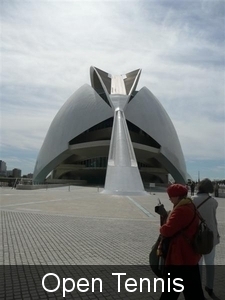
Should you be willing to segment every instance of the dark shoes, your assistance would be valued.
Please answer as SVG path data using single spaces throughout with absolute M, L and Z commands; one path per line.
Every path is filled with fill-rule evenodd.
M 205 285 L 205 290 L 208 294 L 210 297 L 214 296 L 213 289 L 211 289 L 206 286 Z

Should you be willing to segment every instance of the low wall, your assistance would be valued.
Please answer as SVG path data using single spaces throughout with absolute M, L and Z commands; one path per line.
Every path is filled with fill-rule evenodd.
M 86 185 L 87 182 L 84 180 L 76 180 L 78 181 L 74 181 L 71 183 L 55 183 L 47 184 L 49 183 L 43 184 L 35 184 L 31 185 L 25 184 L 18 184 L 16 187 L 16 189 L 25 190 L 29 190 L 44 189 L 60 187 L 73 186 L 73 185 L 82 186 Z
M 34 185 L 18 184 L 16 187 L 16 189 L 25 190 L 29 190 L 44 189 L 58 187 L 66 186 L 68 185 L 62 184 L 46 184 Z
M 53 184 L 54 183 L 38 184 L 31 185 L 25 184 L 17 184 L 16 189 L 24 190 L 28 190 L 45 189 L 57 187 L 63 187 L 76 185 L 77 186 L 83 186 L 87 184 L 88 183 L 84 180 L 76 180 L 78 181 L 74 181 L 71 183 L 60 183 L 62 184 L 57 183 Z M 161 185 L 156 184 L 155 186 L 149 186 L 150 185 L 148 182 L 148 185 L 146 183 L 145 187 L 146 191 L 151 192 L 158 191 L 162 191 L 166 192 L 167 186 L 163 184 Z M 225 189 L 223 188 L 221 189 L 219 189 L 219 197 L 217 198 L 225 198 Z M 211 195 L 214 196 L 214 193 Z

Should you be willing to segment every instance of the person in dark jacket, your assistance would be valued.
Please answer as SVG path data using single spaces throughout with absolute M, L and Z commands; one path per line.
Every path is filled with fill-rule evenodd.
M 170 286 L 170 292 L 169 289 L 168 278 L 172 283 L 175 278 L 180 278 L 184 281 L 182 284 L 184 288 L 183 293 L 186 300 L 190 300 L 194 299 L 203 300 L 205 299 L 202 287 L 198 263 L 201 256 L 195 252 L 191 244 L 197 231 L 199 222 L 199 218 L 196 212 L 196 209 L 191 199 L 187 198 L 188 190 L 184 185 L 178 184 L 170 185 L 167 190 L 168 195 L 173 205 L 173 209 L 168 216 L 166 222 L 160 228 L 160 233 L 163 238 L 170 238 L 169 248 L 165 259 L 165 288 L 161 295 L 160 300 L 170 300 L 178 299 L 180 293 L 175 291 Z
M 212 250 L 209 254 L 203 255 L 199 263 L 200 267 L 200 273 L 202 273 L 202 268 L 203 258 L 206 266 L 206 284 L 205 289 L 210 296 L 214 296 L 213 288 L 214 282 L 214 274 L 215 270 L 214 263 L 216 249 L 216 245 L 218 245 L 220 241 L 220 237 L 218 232 L 218 228 L 216 215 L 216 211 L 218 206 L 218 201 L 213 197 L 209 195 L 213 193 L 214 188 L 213 184 L 209 178 L 204 178 L 198 185 L 198 190 L 197 195 L 193 197 L 193 202 L 197 207 L 199 206 L 198 210 L 208 226 L 213 232 L 214 240 L 214 246 Z
M 216 182 L 214 186 L 214 193 L 215 197 L 219 197 L 219 186 L 217 182 Z
M 194 195 L 195 189 L 195 183 L 196 182 L 192 181 L 190 186 L 191 190 L 191 195 Z

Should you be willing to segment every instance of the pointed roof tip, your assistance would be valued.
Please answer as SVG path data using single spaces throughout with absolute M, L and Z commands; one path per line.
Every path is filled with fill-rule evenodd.
M 90 66 L 90 71 L 96 70 L 97 71 L 101 71 L 103 72 L 111 75 L 112 74 L 99 68 L 93 65 Z M 132 71 L 121 74 L 122 75 L 120 76 L 125 75 L 133 73 L 137 72 L 135 73 L 140 73 L 142 72 L 142 68 L 137 68 L 139 69 L 132 70 Z
M 109 73 L 97 67 L 92 65 L 90 68 L 91 69 L 92 69 L 104 72 L 105 73 Z
M 113 75 L 98 68 L 94 66 L 91 66 L 90 69 L 91 84 L 93 88 L 98 90 L 100 88 L 105 91 L 106 94 L 116 93 L 115 92 L 124 94 L 129 95 L 131 95 L 133 91 L 135 91 L 136 88 L 141 74 L 141 69 L 137 69 L 125 74 L 121 75 Z M 123 90 L 120 90 L 121 86 L 123 86 Z M 119 86 L 118 81 L 122 82 Z M 118 78 L 121 77 L 120 79 Z
M 125 75 L 132 74 L 137 73 L 135 74 L 141 73 L 142 69 L 140 68 L 138 69 L 136 69 L 125 74 Z

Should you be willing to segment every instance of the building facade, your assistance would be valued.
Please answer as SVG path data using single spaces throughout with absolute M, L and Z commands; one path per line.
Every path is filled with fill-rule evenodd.
M 156 97 L 145 87 L 137 91 L 136 89 L 141 72 L 140 68 L 124 75 L 112 75 L 95 67 L 90 67 L 91 86 L 86 84 L 81 87 L 66 101 L 53 120 L 40 150 L 35 166 L 33 178 L 34 182 L 44 182 L 47 178 L 67 180 L 85 180 L 89 183 L 104 184 L 104 193 L 123 194 L 140 194 L 144 193 L 144 184 L 152 182 L 159 183 L 168 183 L 168 173 L 173 177 L 176 182 L 186 183 L 186 167 L 182 150 L 176 131 L 171 120 L 163 107 Z
M 7 174 L 7 169 L 6 162 L 5 162 L 2 160 L 0 160 L 0 176 L 6 176 L 7 175 L 6 172 Z
M 15 167 L 12 171 L 12 177 L 19 178 L 21 178 L 21 170 L 16 168 Z

